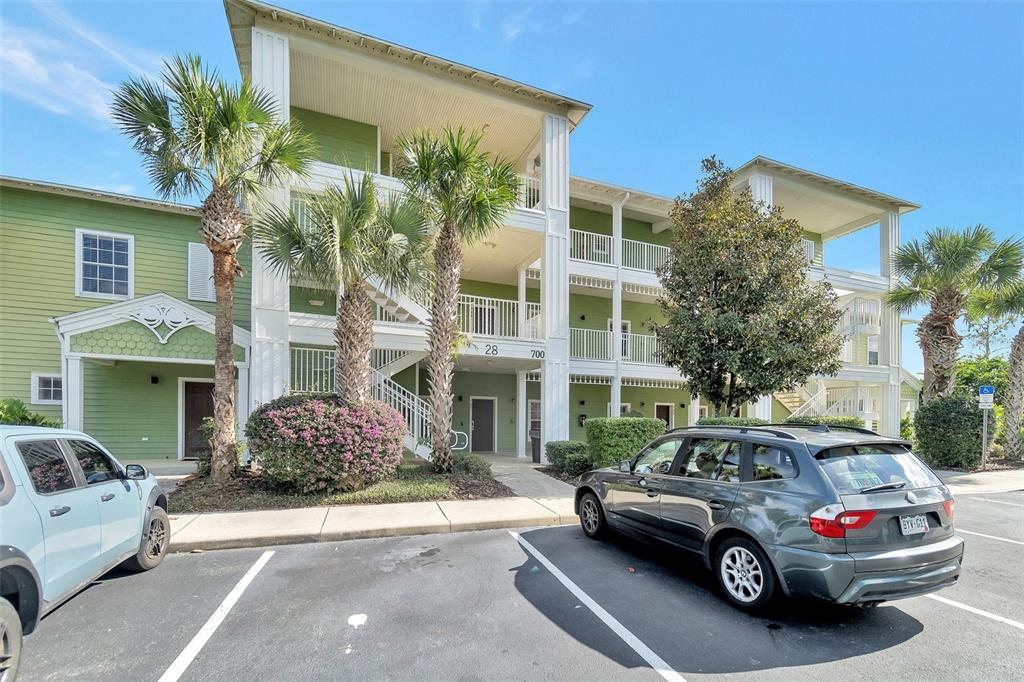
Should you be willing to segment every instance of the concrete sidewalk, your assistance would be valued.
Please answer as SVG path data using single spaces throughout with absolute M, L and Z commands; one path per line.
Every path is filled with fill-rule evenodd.
M 352 505 L 278 510 L 171 515 L 171 551 L 184 552 L 199 549 L 204 550 L 334 541 L 354 539 L 566 524 L 578 522 L 572 496 L 543 498 L 516 497 L 469 500 L 371 505 Z
M 1024 489 L 1024 468 L 1014 470 L 1005 470 L 981 472 L 961 472 L 937 470 L 935 472 L 951 491 L 953 495 L 1010 492 Z

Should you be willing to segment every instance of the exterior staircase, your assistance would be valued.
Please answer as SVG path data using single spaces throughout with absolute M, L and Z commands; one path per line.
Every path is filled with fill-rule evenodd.
M 792 391 L 775 393 L 774 396 L 791 414 L 796 412 L 807 402 L 803 392 L 798 389 Z
M 419 352 L 374 348 L 372 352 L 371 363 L 372 368 L 385 376 L 390 377 L 415 364 L 427 356 L 425 351 Z
M 429 321 L 429 294 L 420 293 L 410 294 L 385 287 L 379 279 L 371 278 L 365 285 L 366 292 L 377 308 L 378 318 L 382 321 L 425 324 Z
M 371 394 L 374 399 L 389 405 L 398 411 L 406 421 L 407 431 L 404 446 L 418 457 L 429 461 L 431 457 L 430 445 L 432 430 L 428 405 L 424 400 L 377 370 L 371 372 Z M 462 450 L 468 447 L 468 434 L 460 431 L 452 431 L 452 446 L 454 450 Z

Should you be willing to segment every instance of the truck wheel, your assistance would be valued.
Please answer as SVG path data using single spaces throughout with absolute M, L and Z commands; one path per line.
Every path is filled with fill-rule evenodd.
M 9 601 L 0 596 L 0 682 L 12 682 L 16 679 L 20 662 L 22 639 L 22 626 L 20 616 Z
M 171 532 L 168 515 L 161 507 L 157 506 L 152 511 L 144 542 L 138 553 L 124 562 L 124 567 L 129 570 L 136 571 L 146 571 L 154 568 L 161 563 L 168 550 Z

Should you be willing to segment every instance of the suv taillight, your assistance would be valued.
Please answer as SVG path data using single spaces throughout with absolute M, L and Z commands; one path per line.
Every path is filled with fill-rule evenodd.
M 943 502 L 943 506 L 945 510 L 946 515 L 950 524 L 952 524 L 954 520 L 955 504 L 955 499 L 950 499 Z
M 812 531 L 824 537 L 835 538 L 845 538 L 846 531 L 864 528 L 876 517 L 877 512 L 870 510 L 847 510 L 837 503 L 820 508 L 809 516 L 810 527 Z

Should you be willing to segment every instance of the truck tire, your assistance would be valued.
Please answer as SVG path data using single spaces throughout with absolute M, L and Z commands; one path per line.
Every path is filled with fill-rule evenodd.
M 11 603 L 0 596 L 0 682 L 14 682 L 17 676 L 20 660 L 22 641 L 22 623 L 19 615 Z
M 123 566 L 128 570 L 141 572 L 151 570 L 161 563 L 168 550 L 171 532 L 170 523 L 167 513 L 161 507 L 157 506 L 152 509 L 144 541 L 137 554 L 124 562 Z

